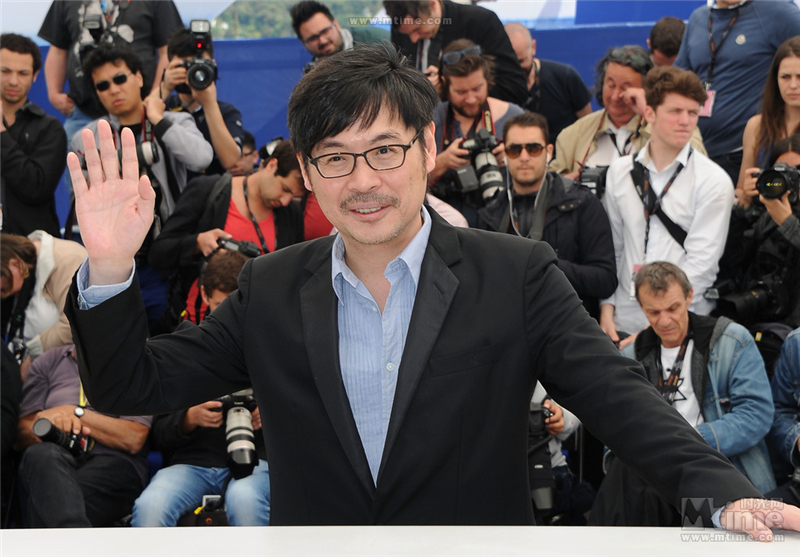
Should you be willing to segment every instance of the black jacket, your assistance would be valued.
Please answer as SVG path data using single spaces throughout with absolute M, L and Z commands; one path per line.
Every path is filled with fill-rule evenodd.
M 550 190 L 542 239 L 556 251 L 559 267 L 565 274 L 592 316 L 599 318 L 599 300 L 610 296 L 615 290 L 618 283 L 612 234 L 608 218 L 600 200 L 585 187 L 549 171 L 546 176 Z M 478 212 L 478 228 L 494 231 L 516 234 L 512 226 L 507 193 L 503 192 Z M 520 233 L 527 236 L 529 227 L 533 212 L 534 195 L 515 195 L 514 200 L 515 207 L 524 228 Z
M 3 232 L 26 235 L 35 230 L 43 230 L 56 237 L 61 237 L 59 221 L 56 213 L 54 193 L 66 166 L 67 138 L 61 123 L 55 118 L 46 114 L 43 109 L 29 101 L 17 111 L 15 123 L 0 134 L 0 173 L 2 185 Z
M 527 79 L 521 67 L 502 23 L 494 12 L 478 6 L 458 4 L 445 0 L 442 3 L 442 23 L 436 36 L 431 39 L 431 50 L 436 51 L 442 50 L 451 42 L 458 39 L 466 38 L 481 46 L 482 53 L 494 56 L 494 78 L 495 84 L 489 91 L 489 96 L 524 106 L 528 98 Z M 417 58 L 417 44 L 411 42 L 409 36 L 399 33 L 398 26 L 392 25 L 391 40 L 415 65 Z

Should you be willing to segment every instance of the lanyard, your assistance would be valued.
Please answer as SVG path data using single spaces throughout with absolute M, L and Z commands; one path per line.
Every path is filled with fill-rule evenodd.
M 683 363 L 692 335 L 691 328 L 689 328 L 681 344 L 677 357 L 672 367 L 667 370 L 670 374 L 666 381 L 664 379 L 663 365 L 661 359 L 661 342 L 657 344 L 655 357 L 658 374 L 658 388 L 660 393 L 671 406 L 673 404 L 678 393 L 678 388 L 682 382 L 680 378 Z
M 248 179 L 250 174 L 245 176 L 243 183 L 243 189 L 244 197 L 248 211 L 249 217 L 254 227 L 258 237 L 261 244 L 262 252 L 264 254 L 270 253 L 265 241 L 262 231 L 252 212 L 249 207 L 248 190 Z
M 634 185 L 643 203 L 646 226 L 644 242 L 644 260 L 646 260 L 647 245 L 649 240 L 650 222 L 651 215 L 658 213 L 661 205 L 661 201 L 667 193 L 676 179 L 685 166 L 679 162 L 678 166 L 665 186 L 661 194 L 656 197 L 651 185 L 650 174 L 649 169 L 634 159 L 634 165 L 639 164 L 642 169 L 643 180 L 641 184 L 634 181 Z M 690 148 L 687 158 L 691 156 L 694 149 Z
M 713 37 L 712 28 L 712 9 L 709 7 L 708 25 L 709 45 L 711 53 L 711 57 L 705 82 L 705 86 L 706 90 L 711 90 L 713 75 L 717 57 L 717 52 L 722 46 L 724 42 L 738 18 L 740 14 L 743 4 L 741 4 L 736 8 L 736 12 L 728 23 L 720 39 L 719 44 L 716 44 Z
M 481 113 L 475 117 L 472 125 L 464 137 L 467 138 L 473 137 L 482 117 L 484 128 L 491 130 L 493 136 L 495 133 L 495 128 L 488 102 L 488 99 L 483 105 Z M 453 140 L 454 130 L 454 117 L 452 105 L 448 104 L 444 133 L 442 135 L 442 140 L 441 151 L 445 150 Z
M 639 137 L 642 124 L 642 116 L 638 117 L 636 128 L 633 134 L 628 137 L 621 152 L 618 146 L 615 134 L 613 138 L 611 138 L 617 151 L 620 156 L 623 156 L 629 153 L 633 140 Z M 579 163 L 576 159 L 571 159 L 579 165 L 581 172 L 585 167 L 585 165 L 593 145 L 596 145 L 597 141 L 596 139 L 590 142 L 582 159 Z M 596 136 L 606 118 L 607 111 L 604 107 L 603 113 L 594 132 L 593 137 Z

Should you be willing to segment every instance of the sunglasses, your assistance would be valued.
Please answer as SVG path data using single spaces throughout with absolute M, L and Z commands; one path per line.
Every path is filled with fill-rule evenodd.
M 454 51 L 443 54 L 442 59 L 444 64 L 452 65 L 457 63 L 465 56 L 481 56 L 481 49 L 479 45 L 475 45 L 462 50 Z
M 114 84 L 119 85 L 126 83 L 128 76 L 133 75 L 133 72 L 130 72 L 126 74 L 120 74 L 113 77 L 111 81 L 105 80 L 95 83 L 95 87 L 97 91 L 101 92 L 105 91 L 109 89 L 111 85 L 112 80 Z
M 505 145 L 505 155 L 512 159 L 515 159 L 521 155 L 523 147 L 529 155 L 535 157 L 540 155 L 545 148 L 546 147 L 538 143 L 517 144 L 513 143 Z

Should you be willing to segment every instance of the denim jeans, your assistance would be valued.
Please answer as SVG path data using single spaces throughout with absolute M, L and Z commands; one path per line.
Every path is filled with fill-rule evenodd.
M 185 514 L 194 510 L 201 505 L 203 495 L 219 495 L 229 474 L 228 468 L 211 468 L 180 464 L 176 464 L 159 470 L 143 493 L 135 502 L 132 518 L 132 527 L 145 527 L 175 526 L 179 518 Z M 231 479 L 224 497 L 227 511 L 228 523 L 233 526 L 265 526 L 269 524 L 270 506 L 270 487 L 268 465 L 266 461 L 261 460 L 250 476 L 239 480 Z

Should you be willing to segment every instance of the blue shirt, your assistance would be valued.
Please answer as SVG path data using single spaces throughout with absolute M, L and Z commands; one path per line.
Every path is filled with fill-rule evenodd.
M 389 294 L 382 314 L 370 292 L 345 263 L 345 247 L 341 235 L 337 236 L 332 247 L 332 282 L 338 301 L 339 358 L 343 381 L 353 415 L 369 465 L 373 481 L 377 480 L 394 399 L 398 374 L 414 303 L 423 259 L 431 230 L 431 218 L 424 206 L 422 210 L 423 226 L 397 258 L 387 265 L 384 275 L 391 285 Z

